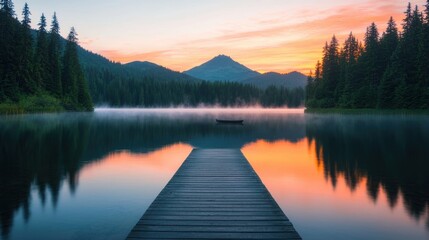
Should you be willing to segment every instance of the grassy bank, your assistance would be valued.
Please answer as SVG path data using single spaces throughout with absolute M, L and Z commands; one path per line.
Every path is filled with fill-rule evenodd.
M 9 101 L 0 103 L 0 114 L 8 115 L 15 114 L 35 113 L 50 112 L 60 112 L 65 110 L 60 101 L 60 100 L 48 95 L 34 95 L 36 96 L 23 97 L 17 102 L 13 102 Z
M 424 115 L 429 115 L 429 109 L 351 109 L 329 108 L 325 109 L 321 108 L 310 108 L 312 109 L 307 109 L 306 108 L 305 113 L 329 114 L 343 114 L 358 115 L 379 114 L 403 115 L 417 115 L 415 114 Z

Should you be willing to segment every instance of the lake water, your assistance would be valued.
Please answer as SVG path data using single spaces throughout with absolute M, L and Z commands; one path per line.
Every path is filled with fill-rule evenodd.
M 280 206 L 304 239 L 429 239 L 429 116 L 373 115 L 328 115 L 306 114 L 301 110 L 178 109 L 174 110 L 98 109 L 93 113 L 77 113 L 0 116 L 0 230 L 2 239 L 124 239 L 128 233 L 175 172 L 193 148 L 240 148 Z M 244 126 L 217 125 L 214 120 L 221 117 L 246 119 Z

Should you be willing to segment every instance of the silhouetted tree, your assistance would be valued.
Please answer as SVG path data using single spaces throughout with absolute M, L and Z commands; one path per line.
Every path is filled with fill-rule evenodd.
M 324 50 L 324 57 L 322 63 L 322 76 L 323 80 L 321 84 L 321 88 L 323 93 L 323 98 L 320 103 L 321 107 L 335 107 L 335 98 L 334 94 L 335 92 L 336 86 L 339 80 L 340 71 L 339 66 L 339 46 L 337 38 L 333 36 L 329 45 L 326 42 Z
M 46 29 L 47 24 L 44 14 L 42 14 L 40 20 L 38 24 L 39 27 L 37 35 L 37 41 L 35 53 L 35 59 L 36 67 L 35 73 L 38 79 L 38 83 L 39 87 L 45 89 L 47 84 L 49 85 L 48 80 L 49 82 L 49 70 L 48 65 L 49 67 L 48 52 L 48 37 Z
M 60 39 L 60 29 L 56 14 L 55 12 L 52 19 L 50 34 L 49 39 L 48 57 L 49 65 L 49 80 L 47 83 L 46 89 L 55 96 L 60 97 L 62 96 L 61 76 L 60 55 L 61 51 L 60 44 L 61 46 Z
M 418 61 L 418 68 L 417 72 L 418 82 L 417 87 L 419 91 L 419 97 L 418 101 L 421 108 L 429 108 L 429 0 L 427 0 L 427 4 L 425 6 L 425 17 L 423 22 L 422 31 L 420 38 Z
M 337 87 L 336 91 L 338 104 L 336 104 L 340 107 L 352 107 L 352 100 L 353 90 L 357 85 L 354 80 L 353 75 L 359 55 L 359 45 L 358 40 L 354 37 L 352 33 L 350 33 L 348 39 L 345 41 L 344 46 L 340 55 L 340 67 L 341 73 L 340 78 L 340 82 Z
M 16 101 L 20 97 L 16 94 L 19 92 L 18 79 L 17 73 L 19 69 L 20 56 L 16 55 L 18 54 L 22 43 L 21 25 L 14 17 L 13 3 L 10 1 L 2 0 L 0 3 L 1 4 L 0 15 L 0 82 L 0 101 L 11 100 Z
M 397 83 L 394 81 L 394 77 L 392 71 L 392 66 L 388 63 L 392 61 L 392 56 L 394 52 L 398 45 L 399 40 L 398 31 L 396 24 L 392 16 L 388 23 L 387 28 L 380 41 L 382 66 L 381 67 L 385 69 L 384 74 L 381 81 L 378 93 L 378 108 L 394 108 L 394 94 L 395 88 Z
M 360 92 L 363 94 L 362 99 L 363 107 L 368 107 L 372 108 L 376 106 L 377 100 L 377 92 L 378 88 L 384 69 L 381 69 L 380 58 L 381 51 L 379 41 L 379 35 L 377 27 L 373 22 L 367 29 L 365 36 L 365 50 L 362 56 L 361 62 L 362 60 L 363 64 L 362 64 L 365 80 L 360 88 L 364 88 Z
M 63 94 L 65 98 L 66 107 L 71 110 L 77 109 L 81 110 L 92 111 L 93 109 L 92 103 L 86 81 L 80 65 L 77 53 L 77 40 L 78 42 L 77 34 L 73 26 L 67 38 L 67 42 L 64 54 L 63 61 L 62 82 L 63 90 Z
M 0 0 L 0 7 L 1 5 L 0 11 L 5 13 L 10 16 L 13 17 L 15 16 L 14 5 L 12 0 Z
M 33 69 L 33 40 L 31 32 L 31 25 L 30 27 L 31 19 L 30 17 L 31 13 L 27 3 L 25 3 L 22 13 L 23 18 L 22 23 L 22 31 L 21 42 L 19 43 L 20 47 L 19 56 L 20 54 L 20 67 L 17 73 L 19 81 L 19 86 L 22 93 L 26 94 L 30 94 L 34 93 L 36 89 L 36 85 L 34 79 L 32 75 Z

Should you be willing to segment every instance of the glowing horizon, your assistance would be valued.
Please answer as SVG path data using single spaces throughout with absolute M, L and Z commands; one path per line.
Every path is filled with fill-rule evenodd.
M 166 0 L 148 1 L 133 0 L 121 1 L 112 0 L 84 2 L 80 0 L 69 2 L 60 1 L 50 3 L 34 0 L 15 0 L 15 12 L 20 13 L 24 3 L 28 2 L 32 15 L 32 27 L 36 28 L 40 14 L 45 13 L 49 23 L 53 12 L 57 12 L 63 36 L 67 35 L 70 26 L 75 26 L 78 32 L 81 46 L 116 62 L 126 63 L 134 61 L 149 61 L 180 72 L 190 69 L 220 54 L 225 54 L 252 69 L 262 73 L 273 71 L 283 73 L 298 71 L 307 74 L 321 57 L 323 44 L 335 34 L 342 43 L 351 31 L 362 41 L 366 27 L 373 22 L 377 24 L 380 34 L 385 30 L 387 22 L 392 15 L 400 27 L 407 3 L 401 0 L 361 1 L 354 0 L 319 2 L 312 0 L 289 1 L 269 0 L 262 2 L 257 0 L 215 1 L 204 0 L 198 1 L 187 0 L 171 1 Z M 423 7 L 425 0 L 413 0 L 411 4 Z

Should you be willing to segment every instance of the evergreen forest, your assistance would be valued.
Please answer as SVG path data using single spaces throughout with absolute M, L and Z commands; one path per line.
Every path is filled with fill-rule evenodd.
M 30 26 L 31 20 L 31 12 L 27 4 L 23 7 L 21 21 L 19 21 L 12 0 L 1 0 L 0 21 L 0 88 L 0 113 L 11 113 L 61 111 L 93 111 L 93 104 L 120 107 L 156 107 L 187 106 L 191 107 L 203 105 L 212 106 L 228 106 L 235 107 L 239 106 L 260 105 L 266 107 L 296 107 L 303 106 L 305 94 L 304 89 L 289 89 L 281 87 L 270 87 L 266 89 L 260 89 L 250 85 L 228 82 L 207 82 L 165 69 L 155 69 L 151 71 L 139 71 L 118 63 L 111 62 L 101 56 L 91 53 L 78 46 L 78 40 L 76 31 L 73 27 L 65 41 L 60 35 L 60 28 L 57 15 L 53 14 L 49 29 L 46 17 L 43 13 L 39 21 L 37 30 L 32 30 Z
M 232 82 L 210 82 L 201 80 L 193 81 L 184 81 L 172 80 L 160 81 L 159 79 L 149 76 L 132 77 L 127 74 L 114 71 L 109 69 L 89 68 L 85 71 L 88 75 L 90 91 L 95 103 L 102 106 L 121 107 L 175 107 L 179 106 L 188 107 L 209 106 L 232 107 L 260 106 L 267 107 L 300 107 L 304 105 L 305 92 L 303 88 L 290 89 L 272 86 L 264 90 L 251 85 Z
M 38 23 L 38 31 L 33 31 L 30 26 L 32 16 L 29 7 L 26 3 L 22 11 L 22 20 L 19 21 L 15 12 L 13 2 L 9 0 L 0 0 L 0 8 L 0 112 L 7 113 L 39 112 L 54 111 L 93 111 L 93 104 L 90 96 L 87 81 L 77 55 L 78 42 L 77 33 L 73 27 L 70 31 L 65 44 L 63 44 L 57 17 L 54 12 L 49 29 L 46 17 L 42 14 Z
M 306 91 L 306 108 L 357 108 L 380 109 L 429 109 L 429 0 L 428 0 L 423 13 L 417 6 L 413 8 L 409 2 L 402 24 L 402 31 L 393 18 L 389 19 L 386 30 L 380 35 L 378 28 L 374 22 L 367 28 L 363 43 L 361 42 L 351 33 L 341 47 L 335 35 L 331 39 L 330 43 L 326 43 L 323 49 L 323 59 L 317 63 L 314 75 L 310 73 L 309 82 Z

